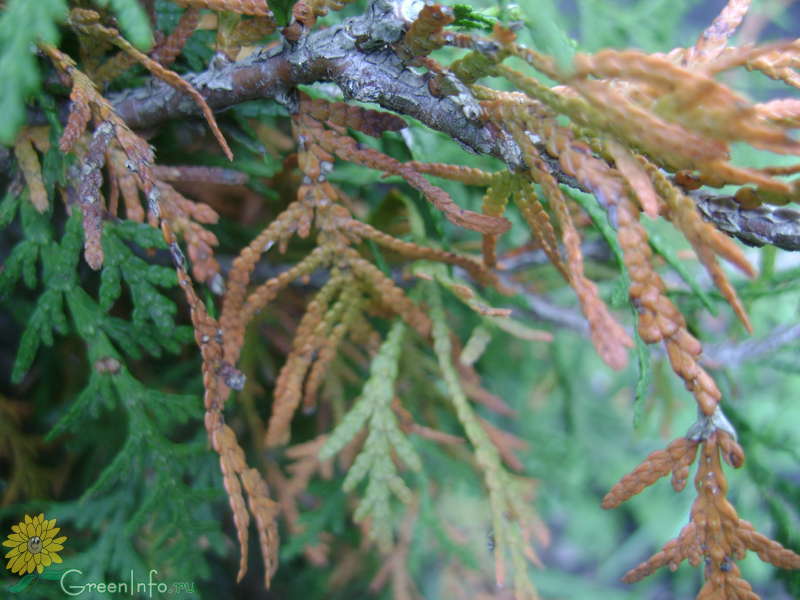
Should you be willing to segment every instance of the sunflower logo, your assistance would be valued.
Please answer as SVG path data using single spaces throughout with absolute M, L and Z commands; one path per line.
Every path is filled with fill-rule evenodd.
M 6 568 L 20 575 L 36 572 L 41 574 L 45 568 L 54 563 L 62 563 L 61 557 L 56 553 L 64 548 L 62 543 L 66 540 L 67 536 L 55 537 L 61 528 L 55 527 L 56 519 L 44 520 L 44 513 L 34 517 L 25 514 L 24 520 L 18 524 L 12 526 L 12 532 L 2 544 L 12 549 L 4 555 L 8 560 Z

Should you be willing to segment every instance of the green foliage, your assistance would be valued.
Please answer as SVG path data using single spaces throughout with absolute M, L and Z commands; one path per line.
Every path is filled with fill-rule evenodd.
M 568 73 L 572 66 L 576 43 L 566 35 L 565 29 L 560 23 L 560 15 L 555 2 L 551 0 L 543 0 L 537 3 L 537 11 L 526 14 L 526 23 L 534 45 L 537 49 L 554 57 L 559 68 L 563 73 Z
M 498 20 L 490 16 L 488 16 L 468 5 L 460 4 L 456 4 L 452 6 L 455 19 L 452 25 L 468 30 L 482 30 L 486 32 L 491 32 L 494 25 Z
M 116 372 L 92 372 L 89 383 L 51 430 L 50 438 L 79 433 L 102 439 L 99 429 L 104 426 L 96 421 L 87 427 L 86 414 L 98 420 L 101 407 L 117 422 L 125 423 L 126 434 L 116 453 L 84 491 L 80 500 L 55 505 L 50 509 L 77 528 L 91 531 L 94 543 L 71 559 L 76 568 L 83 568 L 88 577 L 101 579 L 133 569 L 144 574 L 147 565 L 156 564 L 182 578 L 201 577 L 208 575 L 207 557 L 196 541 L 202 536 L 218 534 L 219 526 L 210 513 L 209 502 L 221 497 L 216 466 L 206 453 L 204 435 L 175 442 L 168 437 L 179 426 L 197 419 L 199 404 L 197 396 L 173 394 L 147 388 L 133 377 L 125 366 L 120 366 Z M 100 339 L 89 346 L 90 355 L 108 354 L 105 358 L 121 359 L 111 346 Z M 76 440 L 79 447 L 86 444 Z
M 202 71 L 214 53 L 212 48 L 214 35 L 213 31 L 196 31 L 189 39 L 181 54 L 181 63 L 185 61 L 190 71 Z M 172 31 L 177 24 L 184 9 L 168 0 L 155 0 L 155 8 L 158 28 L 167 31 Z M 175 65 L 177 71 L 182 73 L 182 64 Z
M 8 591 L 12 593 L 18 593 L 22 592 L 32 585 L 38 579 L 37 575 L 32 574 L 34 573 L 29 573 L 22 578 L 18 583 L 12 586 L 8 587 Z
M 633 409 L 633 427 L 638 430 L 642 423 L 642 418 L 646 401 L 650 390 L 652 375 L 651 356 L 646 344 L 642 339 L 637 329 L 633 331 L 639 376 L 636 383 L 635 392 L 635 397 Z M 639 318 L 633 305 L 631 308 L 635 318 Z
M 74 156 L 62 153 L 59 148 L 59 141 L 63 131 L 63 127 L 59 117 L 57 105 L 53 97 L 45 93 L 41 93 L 37 98 L 37 102 L 42 111 L 50 127 L 49 137 L 50 147 L 44 154 L 42 162 L 42 176 L 48 195 L 52 197 L 56 191 L 56 185 L 63 184 L 66 179 L 66 170 L 74 161 Z
M 130 242 L 141 248 L 167 248 L 159 232 L 146 225 L 130 222 L 105 225 L 103 233 L 103 245 L 106 257 L 101 275 L 99 293 L 99 305 L 105 311 L 109 311 L 122 293 L 121 282 L 125 282 L 129 290 L 133 306 L 131 322 L 109 317 L 104 322 L 105 332 L 134 358 L 139 358 L 138 345 L 153 356 L 160 357 L 162 348 L 176 354 L 183 343 L 191 339 L 191 328 L 187 326 L 177 327 L 174 322 L 176 310 L 175 302 L 157 288 L 172 287 L 177 284 L 174 269 L 148 263 L 133 252 Z
M 21 212 L 25 239 L 15 247 L 0 278 L 0 294 L 7 294 L 21 275 L 28 288 L 36 287 L 36 259 L 41 261 L 44 290 L 39 297 L 23 334 L 11 378 L 19 382 L 30 367 L 41 344 L 53 345 L 53 330 L 64 336 L 70 329 L 64 309 L 65 304 L 69 308 L 75 332 L 88 342 L 102 340 L 103 347 L 110 345 L 109 337 L 134 358 L 140 357 L 139 346 L 154 356 L 160 356 L 163 348 L 175 353 L 191 337 L 191 328 L 176 327 L 173 320 L 176 310 L 175 303 L 159 292 L 156 286 L 176 286 L 175 272 L 170 268 L 149 264 L 135 255 L 125 240 L 133 242 L 144 248 L 165 248 L 164 243 L 157 231 L 145 225 L 130 222 L 108 225 L 104 228 L 103 242 L 106 258 L 101 277 L 98 303 L 80 287 L 76 269 L 82 250 L 81 213 L 76 210 L 67 222 L 64 235 L 59 244 L 53 240 L 51 227 L 47 216 L 38 214 L 28 202 L 23 202 Z M 120 296 L 123 279 L 129 288 L 133 306 L 131 323 L 106 314 Z M 96 346 L 90 345 L 90 359 L 94 361 L 108 355 L 92 351 Z
M 139 49 L 145 51 L 150 49 L 153 44 L 153 36 L 148 17 L 144 10 L 143 6 L 138 2 L 131 2 L 127 0 L 92 0 L 96 5 L 102 8 L 110 7 L 118 19 L 123 35 L 135 46 Z
M 15 216 L 21 201 L 21 195 L 15 194 L 10 191 L 7 191 L 3 198 L 2 202 L 0 202 L 0 228 L 5 228 L 13 220 Z
M 605 211 L 587 194 L 573 190 L 569 190 L 570 197 L 575 200 L 590 217 L 594 226 L 601 235 L 613 253 L 620 271 L 620 275 L 611 297 L 612 306 L 622 306 L 628 303 L 628 290 L 630 286 L 630 279 L 624 263 L 623 252 L 614 230 Z
M 35 44 L 40 41 L 49 44 L 57 44 L 60 38 L 57 25 L 65 20 L 68 8 L 65 0 L 9 0 L 5 9 L 0 16 L 0 79 L 3 83 L 3 90 L 0 94 L 0 114 L 4 115 L 0 122 L 0 144 L 12 144 L 25 118 L 25 102 L 39 90 L 41 76 L 34 51 Z
M 422 466 L 419 455 L 401 431 L 391 407 L 394 396 L 394 387 L 406 326 L 399 320 L 392 327 L 370 367 L 370 378 L 366 381 L 361 397 L 332 433 L 320 452 L 320 460 L 326 460 L 332 457 L 354 438 L 368 421 L 369 432 L 363 447 L 347 474 L 342 487 L 347 492 L 353 489 L 367 476 L 368 480 L 366 492 L 355 513 L 356 522 L 369 516 L 373 518 L 371 534 L 381 548 L 387 551 L 391 546 L 392 521 L 390 499 L 392 493 L 405 502 L 409 502 L 413 495 L 398 473 L 392 458 L 392 451 L 396 452 L 401 461 L 415 471 L 421 470 Z
M 649 231 L 649 238 L 650 245 L 654 252 L 663 258 L 668 265 L 678 273 L 684 282 L 688 285 L 692 292 L 702 304 L 712 315 L 717 316 L 717 307 L 712 301 L 707 291 L 700 286 L 696 278 L 691 274 L 687 268 L 678 258 L 674 250 L 662 239 L 661 235 L 653 231 Z
M 488 491 L 491 506 L 493 535 L 496 546 L 497 562 L 502 563 L 502 554 L 509 551 L 514 569 L 514 584 L 519 593 L 534 594 L 532 584 L 527 573 L 528 568 L 522 531 L 519 525 L 530 515 L 512 477 L 503 467 L 497 448 L 481 425 L 462 388 L 460 380 L 452 361 L 451 332 L 447 325 L 443 304 L 439 290 L 432 282 L 427 287 L 427 297 L 431 306 L 432 332 L 435 353 L 446 387 L 449 398 L 453 404 L 458 419 L 475 451 L 475 459 L 483 474 Z
M 5 292 L 15 283 L 21 273 L 27 286 L 33 288 L 36 284 L 35 266 L 38 258 L 42 264 L 42 279 L 45 289 L 39 297 L 22 336 L 12 372 L 12 381 L 19 382 L 29 368 L 41 343 L 51 347 L 53 343 L 53 329 L 64 336 L 69 329 L 63 305 L 66 297 L 71 294 L 86 294 L 77 285 L 76 265 L 80 256 L 82 233 L 80 215 L 77 211 L 67 223 L 64 235 L 60 244 L 53 240 L 51 226 L 46 216 L 38 214 L 28 202 L 22 205 L 22 219 L 26 240 L 18 245 L 9 262 L 8 274 L 0 283 L 0 292 Z
M 301 528 L 300 533 L 291 537 L 281 548 L 281 561 L 289 561 L 300 556 L 306 547 L 318 544 L 321 536 L 327 532 L 337 534 L 343 533 L 346 528 L 346 519 L 348 512 L 346 504 L 348 496 L 342 489 L 340 481 L 335 480 L 330 482 L 315 481 L 309 491 L 326 499 L 323 505 L 317 510 L 303 512 L 299 520 Z
M 275 19 L 278 25 L 283 27 L 289 24 L 292 12 L 292 8 L 296 1 L 297 0 L 275 0 L 269 5 L 275 16 Z
M 66 221 L 62 238 L 56 241 L 49 215 L 39 215 L 24 196 L 21 202 L 8 195 L 2 203 L 3 224 L 8 224 L 18 204 L 24 238 L 15 247 L 0 277 L 3 294 L 10 294 L 20 277 L 30 289 L 41 283 L 42 290 L 26 323 L 11 377 L 17 382 L 27 373 L 41 345 L 54 345 L 54 331 L 63 336 L 74 332 L 85 343 L 89 372 L 88 381 L 59 417 L 47 436 L 53 441 L 68 439 L 74 453 L 84 453 L 87 464 L 97 468 L 78 500 L 52 503 L 47 510 L 71 527 L 90 531 L 93 543 L 86 546 L 67 563 L 95 580 L 124 579 L 132 569 L 143 575 L 152 564 L 188 579 L 209 574 L 207 555 L 196 541 L 202 536 L 219 542 L 219 524 L 212 516 L 209 502 L 221 497 L 218 468 L 206 451 L 205 436 L 197 432 L 187 439 L 173 439 L 175 432 L 198 417 L 201 402 L 195 394 L 172 394 L 145 385 L 131 373 L 119 348 L 132 358 L 141 358 L 143 350 L 155 357 L 180 350 L 191 338 L 191 328 L 174 324 L 175 304 L 161 289 L 177 286 L 174 270 L 145 262 L 133 249 L 165 249 L 161 234 L 147 225 L 130 222 L 106 223 L 103 233 L 104 265 L 100 278 L 98 301 L 85 291 L 78 267 L 82 249 L 82 215 L 76 208 Z M 123 281 L 132 307 L 130 320 L 108 314 L 123 298 Z M 41 263 L 41 278 L 37 277 L 36 264 Z
M 676 42 L 676 34 L 680 36 L 679 45 L 687 45 L 693 42 L 700 30 L 688 32 L 686 27 L 682 28 L 687 13 L 694 3 L 690 0 L 647 0 L 633 3 L 617 0 L 581 0 L 578 4 L 578 17 L 581 45 L 590 51 L 597 51 L 604 47 L 639 47 L 649 51 L 656 51 L 666 45 L 673 46 Z

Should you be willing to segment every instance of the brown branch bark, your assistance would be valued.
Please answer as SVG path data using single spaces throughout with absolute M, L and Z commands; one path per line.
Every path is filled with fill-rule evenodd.
M 416 118 L 428 126 L 450 136 L 472 151 L 498 157 L 514 169 L 522 167 L 521 154 L 514 141 L 482 123 L 479 104 L 464 86 L 455 96 L 435 97 L 428 88 L 429 74 L 417 74 L 399 57 L 391 45 L 400 40 L 412 19 L 402 14 L 407 7 L 402 3 L 389 0 L 374 0 L 363 15 L 353 17 L 338 25 L 314 31 L 293 42 L 284 39 L 281 46 L 259 52 L 242 61 L 231 63 L 218 55 L 205 72 L 186 76 L 187 80 L 202 94 L 213 109 L 218 110 L 249 100 L 270 98 L 292 107 L 295 101 L 294 92 L 297 85 L 324 82 L 336 83 L 348 99 L 377 103 L 385 109 Z M 111 98 L 115 110 L 132 128 L 146 128 L 163 121 L 197 114 L 196 108 L 186 95 L 158 81 L 153 81 L 146 87 L 125 91 Z
M 720 230 L 752 246 L 773 245 L 784 250 L 795 251 L 800 250 L 800 212 L 794 209 L 782 206 L 763 205 L 755 208 L 745 209 L 732 196 L 714 196 L 694 192 L 692 196 L 703 218 L 712 223 Z

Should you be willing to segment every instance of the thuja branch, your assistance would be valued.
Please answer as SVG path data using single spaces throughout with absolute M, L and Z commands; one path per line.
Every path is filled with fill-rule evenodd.
M 411 69 L 394 45 L 402 38 L 412 19 L 407 3 L 389 0 L 374 0 L 364 14 L 326 29 L 313 31 L 292 42 L 284 38 L 278 47 L 263 50 L 242 61 L 231 62 L 219 54 L 207 70 L 184 77 L 216 111 L 244 102 L 257 99 L 272 99 L 291 108 L 296 106 L 296 86 L 328 81 L 337 84 L 347 98 L 376 104 L 400 114 L 416 118 L 427 126 L 451 137 L 473 152 L 491 155 L 504 161 L 513 172 L 524 168 L 521 150 L 515 140 L 481 117 L 481 108 L 470 90 L 457 82 L 457 93 L 445 96 L 433 93 L 433 73 L 420 74 Z M 704 218 L 725 232 L 751 244 L 771 244 L 787 250 L 800 250 L 800 212 L 788 208 L 744 207 L 731 197 L 694 193 L 694 198 Z M 189 95 L 161 80 L 155 79 L 144 87 L 125 91 L 111 97 L 114 110 L 133 128 L 147 128 L 165 121 L 199 114 L 198 104 Z M 574 177 L 563 170 L 558 160 L 547 153 L 543 143 L 535 145 L 559 183 L 587 191 Z
M 520 150 L 511 139 L 503 137 L 480 120 L 481 108 L 465 86 L 457 96 L 437 97 L 429 89 L 430 74 L 421 75 L 411 70 L 391 46 L 402 38 L 411 20 L 406 4 L 389 0 L 374 0 L 363 15 L 348 19 L 338 25 L 311 32 L 294 42 L 283 39 L 279 47 L 261 51 L 242 61 L 231 63 L 218 56 L 207 71 L 185 77 L 203 96 L 213 109 L 218 110 L 253 99 L 272 99 L 290 106 L 296 102 L 295 89 L 298 85 L 332 81 L 338 85 L 347 98 L 365 102 L 374 102 L 385 108 L 417 119 L 426 125 L 450 136 L 475 152 L 492 155 L 502 159 L 513 169 L 522 166 Z M 123 92 L 112 97 L 115 110 L 132 128 L 146 128 L 163 121 L 197 114 L 197 107 L 188 96 L 155 79 L 148 86 Z
M 103 268 L 103 210 L 114 216 L 123 201 L 126 218 L 160 227 L 187 301 L 203 364 L 206 428 L 220 464 L 241 548 L 240 579 L 246 570 L 249 523 L 255 519 L 268 583 L 277 563 L 277 518 L 287 508 L 270 498 L 266 477 L 246 464 L 244 451 L 222 413 L 231 391 L 244 389 L 243 353 L 246 327 L 292 282 L 324 269 L 329 275 L 299 321 L 285 362 L 276 379 L 268 427 L 258 433 L 265 448 L 288 444 L 298 409 L 313 410 L 317 402 L 336 403 L 322 384 L 338 376 L 336 358 L 352 344 L 376 355 L 364 399 L 353 408 L 362 426 L 369 407 L 369 432 L 344 486 L 376 467 L 357 519 L 368 514 L 382 525 L 391 491 L 405 500 L 411 495 L 393 463 L 392 451 L 412 467 L 397 437 L 409 427 L 394 422 L 402 408 L 393 388 L 399 357 L 411 343 L 401 332 L 415 330 L 415 341 L 431 341 L 456 414 L 473 446 L 490 494 L 498 582 L 502 582 L 507 545 L 518 577 L 528 572 L 523 557 L 532 557 L 522 497 L 513 498 L 499 459 L 513 465 L 514 438 L 475 418 L 459 380 L 477 357 L 481 335 L 472 335 L 463 353 L 474 358 L 453 365 L 457 338 L 448 328 L 438 286 L 443 286 L 491 324 L 511 311 L 490 308 L 470 286 L 449 275 L 445 265 L 454 265 L 487 286 L 504 292 L 503 277 L 496 273 L 498 236 L 511 226 L 505 212 L 516 209 L 541 250 L 576 294 L 594 346 L 610 367 L 623 369 L 633 343 L 587 275 L 581 232 L 588 222 L 560 183 L 587 192 L 597 201 L 579 201 L 613 252 L 637 314 L 639 338 L 649 344 L 662 344 L 673 369 L 697 399 L 701 426 L 622 480 L 612 493 L 614 505 L 640 491 L 660 474 L 675 473 L 680 488 L 700 445 L 706 465 L 696 481 L 712 475 L 722 498 L 725 487 L 718 452 L 734 467 L 744 458 L 720 409 L 722 394 L 701 362 L 702 348 L 656 269 L 656 245 L 639 217 L 666 218 L 682 233 L 721 293 L 749 331 L 751 321 L 718 260 L 726 260 L 750 277 L 756 274 L 739 246 L 702 219 L 689 189 L 743 185 L 734 200 L 747 206 L 798 201 L 799 184 L 782 178 L 800 172 L 800 165 L 748 169 L 728 162 L 733 142 L 777 153 L 800 155 L 800 143 L 789 134 L 800 114 L 800 105 L 753 105 L 714 78 L 716 73 L 741 65 L 780 75 L 772 50 L 794 65 L 797 47 L 727 48 L 727 39 L 748 4 L 734 1 L 693 47 L 669 56 L 611 50 L 576 56 L 570 72 L 551 58 L 518 45 L 512 31 L 496 25 L 490 39 L 444 31 L 455 18 L 447 7 L 398 0 L 372 0 L 364 14 L 312 32 L 315 19 L 340 0 L 299 0 L 279 42 L 237 63 L 228 59 L 276 27 L 262 0 L 180 0 L 183 4 L 248 14 L 257 5 L 260 20 L 218 16 L 216 56 L 207 71 L 181 78 L 158 61 L 171 61 L 198 21 L 189 11 L 168 45 L 176 49 L 144 56 L 90 10 L 73 8 L 68 22 L 83 43 L 112 42 L 128 55 L 100 62 L 104 50 L 78 61 L 45 42 L 39 45 L 71 88 L 72 108 L 57 146 L 80 161 L 67 174 L 84 218 L 85 259 L 93 269 Z M 254 99 L 270 99 L 289 107 L 296 152 L 285 164 L 287 175 L 299 171 L 296 198 L 237 255 L 224 281 L 213 253 L 218 238 L 206 228 L 220 217 L 209 206 L 186 199 L 169 182 L 193 177 L 187 169 L 156 166 L 153 148 L 131 130 L 202 112 L 223 148 L 227 148 L 211 112 Z M 406 206 L 410 240 L 361 221 L 357 205 L 328 177 L 337 160 L 402 178 L 454 225 L 481 233 L 482 261 L 436 247 L 413 204 Z M 375 137 L 406 126 L 396 115 L 304 95 L 297 86 L 319 82 L 335 83 L 347 99 L 373 103 L 418 120 L 475 152 L 498 157 L 508 168 L 493 173 L 459 165 L 401 161 L 349 135 L 350 129 Z M 710 498 L 700 485 L 690 530 L 703 532 L 697 543 L 678 543 L 676 554 L 662 553 L 635 573 L 687 557 L 694 565 L 702 554 L 719 573 L 736 572 L 729 562 L 742 558 L 742 547 L 771 550 L 780 565 L 796 566 L 731 517 L 737 536 L 721 536 L 707 515 L 729 514 L 728 505 Z M 51 206 L 38 153 L 45 155 L 56 138 L 32 126 L 19 135 L 13 151 L 35 209 L 42 214 Z M 313 237 L 314 249 L 293 266 L 257 286 L 252 280 L 258 262 L 274 244 L 283 255 L 291 238 Z M 427 302 L 396 284 L 376 256 L 376 266 L 361 253 L 362 244 L 380 247 L 415 264 Z M 105 99 L 96 86 L 112 77 L 133 58 L 163 81 Z M 485 189 L 480 212 L 466 210 L 425 178 L 426 174 Z M 756 243 L 792 240 L 791 235 L 748 237 L 744 224 L 758 220 L 735 210 L 712 209 L 705 214 L 725 221 L 727 231 Z M 447 43 L 472 51 L 445 68 L 428 55 Z M 195 290 L 195 283 L 205 283 L 223 298 L 218 318 Z M 511 56 L 558 83 L 554 88 L 501 62 Z M 520 91 L 502 92 L 475 83 L 492 74 L 502 76 Z M 372 319 L 393 318 L 391 333 L 384 342 Z M 212 181 L 226 179 L 225 173 L 195 168 L 195 174 Z M 391 552 L 390 529 L 375 537 Z M 103 170 L 107 171 L 108 203 L 102 195 Z M 778 210 L 768 220 L 793 221 Z

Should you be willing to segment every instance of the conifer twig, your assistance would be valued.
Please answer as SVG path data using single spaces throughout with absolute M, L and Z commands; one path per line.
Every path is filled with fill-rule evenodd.
M 285 47 L 282 51 L 252 57 L 239 62 L 213 65 L 206 72 L 186 77 L 213 110 L 217 110 L 255 98 L 271 98 L 291 104 L 293 87 L 319 80 L 321 73 L 326 73 L 355 99 L 378 102 L 385 108 L 417 118 L 430 127 L 448 135 L 476 151 L 501 158 L 513 171 L 522 166 L 522 154 L 511 136 L 503 136 L 474 117 L 480 112 L 476 105 L 461 105 L 452 97 L 439 98 L 432 94 L 422 77 L 409 70 L 390 48 L 364 55 L 350 35 L 338 25 L 323 32 L 311 31 L 302 45 Z M 194 115 L 198 109 L 186 101 L 181 92 L 154 80 L 147 87 L 111 95 L 115 111 L 133 128 L 147 128 L 165 120 Z M 725 230 L 744 240 L 759 244 L 773 243 L 790 250 L 800 249 L 800 215 L 788 208 L 780 208 L 779 233 L 772 237 L 763 223 L 760 212 L 740 207 L 735 211 L 706 211 L 706 217 Z M 403 31 L 407 24 L 385 7 L 372 9 L 361 16 L 357 29 L 369 32 L 380 22 L 384 33 L 389 30 Z M 557 165 L 547 153 L 542 153 L 556 178 L 563 183 L 587 190 Z M 714 205 L 714 196 L 704 196 L 705 204 Z

